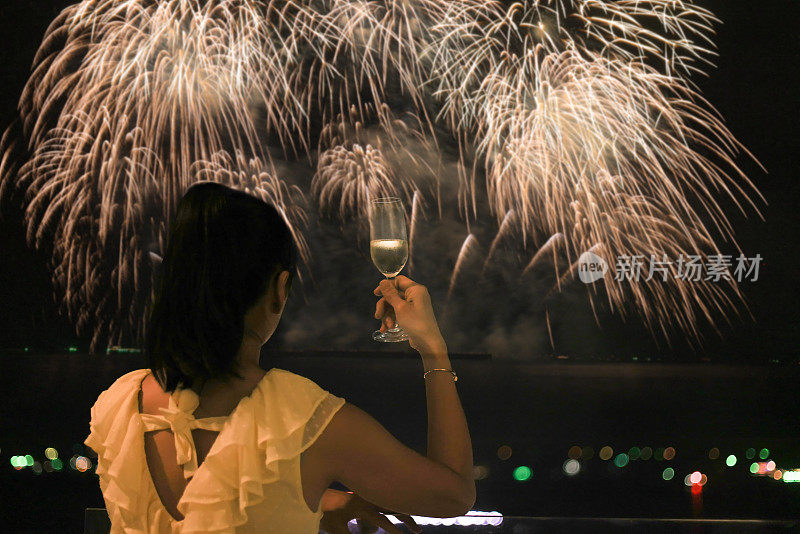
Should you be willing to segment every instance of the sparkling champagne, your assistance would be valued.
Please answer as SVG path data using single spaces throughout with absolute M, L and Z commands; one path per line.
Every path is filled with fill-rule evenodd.
M 397 239 L 375 239 L 370 241 L 370 247 L 371 257 L 374 264 L 385 276 L 390 278 L 395 276 L 402 270 L 406 263 L 408 258 L 408 244 L 407 240 Z

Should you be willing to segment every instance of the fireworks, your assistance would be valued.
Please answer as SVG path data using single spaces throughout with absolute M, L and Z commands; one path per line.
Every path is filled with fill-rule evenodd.
M 464 262 L 479 247 L 471 227 L 484 197 L 500 229 L 481 268 L 485 272 L 500 239 L 514 231 L 542 246 L 522 274 L 552 252 L 565 251 L 568 266 L 590 248 L 602 256 L 720 253 L 720 242 L 734 239 L 718 195 L 723 194 L 745 210 L 756 192 L 734 161 L 741 147 L 711 106 L 698 94 L 689 77 L 711 65 L 714 15 L 685 0 L 528 0 L 517 2 L 482 0 L 299 0 L 292 2 L 257 0 L 85 0 L 65 10 L 48 30 L 20 102 L 20 129 L 5 135 L 0 194 L 12 185 L 26 191 L 28 240 L 38 246 L 54 238 L 55 279 L 65 292 L 64 303 L 80 327 L 95 326 L 95 349 L 105 329 L 117 340 L 128 330 L 141 334 L 143 307 L 152 284 L 149 253 L 162 254 L 168 222 L 184 190 L 200 179 L 211 179 L 250 191 L 275 204 L 287 221 L 307 264 L 312 253 L 304 235 L 308 220 L 305 191 L 276 170 L 275 160 L 307 160 L 314 171 L 308 192 L 321 211 L 345 221 L 362 220 L 370 197 L 400 195 L 412 204 L 411 241 L 424 201 L 435 195 L 441 218 L 443 204 L 457 204 L 468 230 L 449 283 L 448 297 L 457 285 Z M 604 279 L 605 294 L 613 310 L 637 312 L 651 329 L 665 332 L 672 325 L 693 333 L 699 318 L 727 312 L 739 289 L 734 285 L 617 282 Z M 458 172 L 452 189 L 442 168 L 452 138 Z M 565 283 L 567 274 L 555 267 L 556 281 Z
M 732 159 L 741 147 L 712 108 L 695 91 L 685 76 L 708 62 L 712 14 L 683 2 L 602 2 L 576 1 L 551 2 L 493 3 L 483 11 L 484 23 L 467 26 L 451 19 L 433 30 L 441 34 L 433 67 L 436 92 L 445 102 L 439 115 L 447 118 L 453 131 L 468 130 L 462 153 L 471 145 L 476 151 L 475 166 L 483 164 L 490 206 L 503 230 L 513 212 L 523 233 L 534 232 L 540 242 L 552 235 L 564 235 L 571 263 L 584 251 L 594 250 L 613 263 L 615 257 L 637 254 L 667 256 L 721 254 L 713 234 L 733 242 L 730 224 L 715 195 L 723 192 L 740 206 L 753 205 L 747 194 L 756 191 Z M 626 306 L 635 309 L 651 329 L 666 332 L 671 325 L 693 333 L 698 311 L 709 321 L 731 309 L 731 300 L 718 285 L 702 282 L 689 285 L 622 283 L 606 278 L 604 282 L 609 304 L 624 314 Z M 736 283 L 728 280 L 728 290 L 739 297 Z M 465 191 L 476 186 L 462 175 Z M 661 32 L 650 29 L 654 19 Z
M 319 200 L 320 206 L 323 211 L 338 213 L 344 221 L 349 217 L 364 217 L 371 198 L 397 196 L 396 179 L 386 165 L 379 151 L 369 145 L 365 147 L 354 145 L 350 150 L 340 146 L 325 152 L 320 156 L 317 173 L 312 184 L 312 192 Z M 333 205 L 338 203 L 338 208 Z

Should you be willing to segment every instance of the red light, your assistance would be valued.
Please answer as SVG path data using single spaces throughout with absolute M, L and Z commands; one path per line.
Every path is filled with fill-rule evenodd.
M 696 495 L 701 493 L 702 491 L 702 486 L 699 484 L 693 484 L 691 489 L 692 493 Z

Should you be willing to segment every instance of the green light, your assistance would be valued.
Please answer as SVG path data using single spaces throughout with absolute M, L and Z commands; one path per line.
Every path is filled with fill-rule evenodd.
M 655 450 L 654 454 L 654 458 L 658 461 L 664 460 L 663 459 L 664 447 L 659 447 Z
M 69 352 L 77 352 L 78 348 L 74 346 L 70 346 L 68 349 Z
M 56 458 L 51 461 L 52 466 L 55 470 L 59 471 L 63 468 L 63 464 L 61 460 L 62 459 Z
M 526 466 L 519 466 L 514 470 L 513 475 L 514 479 L 521 482 L 530 479 L 532 475 L 532 472 L 530 468 Z
M 30 348 L 29 347 L 25 347 L 24 350 L 25 352 L 29 352 Z
M 763 460 L 766 460 L 768 457 L 770 452 L 769 449 L 765 448 L 762 448 L 759 452 L 759 458 Z
M 27 466 L 33 466 L 34 462 L 34 460 L 32 456 L 30 455 L 26 455 L 25 458 Z
M 745 455 L 747 459 L 753 459 L 755 456 L 756 452 L 754 448 L 748 448 L 746 451 Z
M 759 469 L 759 467 L 758 463 L 754 462 L 750 465 L 749 471 L 753 474 L 757 473 Z
M 726 464 L 728 467 L 732 467 L 736 465 L 737 461 L 737 459 L 735 455 L 731 454 L 726 459 Z
M 670 467 L 668 467 L 662 472 L 662 476 L 663 480 L 667 481 L 672 480 L 675 474 L 674 469 Z
M 615 458 L 614 462 L 617 467 L 621 468 L 625 467 L 628 463 L 629 459 L 628 455 L 624 453 L 619 453 Z
M 641 450 L 637 447 L 633 446 L 635 447 L 630 448 L 628 452 L 631 461 L 632 460 L 637 460 L 640 458 L 641 454 Z
M 10 459 L 11 464 L 13 467 L 17 467 L 17 462 L 18 462 L 17 458 L 19 457 L 15 456 L 12 456 Z

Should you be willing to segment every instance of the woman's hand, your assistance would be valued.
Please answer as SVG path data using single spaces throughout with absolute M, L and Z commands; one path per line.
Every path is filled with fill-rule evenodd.
M 412 347 L 421 352 L 427 351 L 446 350 L 433 310 L 429 293 L 424 285 L 418 283 L 403 275 L 399 275 L 393 280 L 383 279 L 374 291 L 374 295 L 383 295 L 376 305 L 375 318 L 382 321 L 381 332 L 385 331 L 398 323 L 409 336 L 409 343 Z
M 360 521 L 362 520 L 375 527 L 379 527 L 390 534 L 403 534 L 401 530 L 388 519 L 385 514 L 393 515 L 407 526 L 411 532 L 418 533 L 422 531 L 411 516 L 397 513 L 379 507 L 363 499 L 354 493 L 328 489 L 324 495 L 320 506 L 324 511 L 319 527 L 329 534 L 351 534 L 347 526 L 350 520 L 356 519 L 361 527 Z M 377 531 L 361 528 L 360 532 L 364 534 Z

